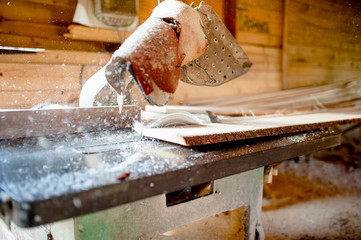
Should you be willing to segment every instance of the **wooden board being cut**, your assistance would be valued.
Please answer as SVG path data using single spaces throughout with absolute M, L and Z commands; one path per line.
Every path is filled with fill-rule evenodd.
M 308 131 L 316 129 L 327 129 L 334 126 L 361 122 L 361 111 L 356 112 L 324 113 L 320 113 L 275 117 L 245 118 L 243 121 L 242 118 L 229 118 L 221 123 L 208 123 L 201 125 L 192 125 L 172 127 L 157 128 L 143 127 L 138 126 L 134 129 L 144 136 L 175 143 L 186 146 L 212 144 L 261 137 Z M 296 142 L 301 139 L 295 139 Z

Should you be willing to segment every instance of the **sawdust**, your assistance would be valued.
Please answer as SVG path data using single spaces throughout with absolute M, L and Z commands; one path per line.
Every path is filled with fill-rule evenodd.
M 211 239 L 214 240 L 224 240 L 241 239 L 245 239 L 245 234 L 246 228 L 245 224 L 246 216 L 245 212 L 246 208 L 244 206 L 234 210 L 221 213 L 195 222 L 181 227 L 168 232 L 153 239 L 160 240 L 170 239 L 175 240 L 184 240 L 188 239 L 207 240 Z
M 361 169 L 355 169 L 351 170 L 341 165 L 319 161 L 312 159 L 302 159 L 298 162 L 293 160 L 285 162 L 278 166 L 279 173 L 278 177 L 273 178 L 273 183 L 264 185 L 264 196 L 267 203 L 263 206 L 263 210 L 265 211 L 277 209 L 298 203 L 312 200 L 340 195 L 361 195 Z
M 277 168 L 279 172 L 278 176 L 274 177 L 272 184 L 264 184 L 264 195 L 262 219 L 263 225 L 267 239 L 273 240 L 278 239 L 361 239 L 361 168 L 349 169 L 339 164 L 335 164 L 327 162 L 318 161 L 311 158 L 298 161 L 289 161 L 281 163 Z
M 273 178 L 273 182 L 270 184 L 264 184 L 264 197 L 269 200 L 267 205 L 262 206 L 262 211 L 266 211 L 278 209 L 298 203 L 303 202 L 309 201 L 313 199 L 318 199 L 328 197 L 335 196 L 340 193 L 339 189 L 331 186 L 325 186 L 322 182 L 318 181 L 313 181 L 305 177 L 297 177 L 293 175 L 289 174 L 282 174 L 278 176 Z

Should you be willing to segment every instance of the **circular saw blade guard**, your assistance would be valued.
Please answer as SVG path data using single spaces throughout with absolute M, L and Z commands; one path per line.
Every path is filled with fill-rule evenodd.
M 244 74 L 247 73 L 252 64 L 248 57 L 239 45 L 236 40 L 211 7 L 202 1 L 199 7 L 195 8 L 200 15 L 204 29 L 203 29 L 208 41 L 208 46 L 205 52 L 201 56 L 187 64 L 182 66 L 182 70 L 180 80 L 194 85 L 207 86 L 218 86 Z

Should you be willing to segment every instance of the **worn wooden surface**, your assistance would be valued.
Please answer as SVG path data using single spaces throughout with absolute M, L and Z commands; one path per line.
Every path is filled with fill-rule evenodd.
M 327 129 L 335 126 L 353 123 L 359 123 L 361 120 L 361 111 L 356 112 L 346 112 L 304 114 L 288 116 L 275 117 L 243 118 L 230 118 L 224 119 L 219 123 L 207 123 L 200 125 L 192 125 L 171 127 L 155 128 L 140 126 L 136 126 L 135 130 L 144 136 L 162 140 L 187 146 L 211 144 L 254 138 L 279 135 L 298 132 L 308 131 L 318 129 Z M 299 139 L 295 139 L 297 142 Z
M 77 133 L 91 131 L 96 131 L 110 129 L 115 129 L 128 128 L 133 125 L 135 120 L 140 120 L 140 111 L 138 107 L 132 106 L 124 106 L 121 115 L 117 107 L 104 107 L 82 108 L 52 109 L 26 110 L 14 110 L 10 111 L 4 110 L 0 110 L 0 139 L 4 139 L 21 138 L 35 136 L 42 136 L 56 134 L 60 134 Z

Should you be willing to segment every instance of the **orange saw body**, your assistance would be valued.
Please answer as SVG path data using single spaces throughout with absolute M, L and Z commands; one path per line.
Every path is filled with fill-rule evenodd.
M 153 82 L 162 90 L 171 93 L 175 92 L 180 77 L 181 67 L 181 57 L 179 54 L 179 41 L 174 30 L 164 21 L 158 18 L 150 18 L 136 30 L 124 43 L 121 48 L 114 53 L 113 61 L 120 57 L 128 60 L 131 64 L 136 78 L 145 94 L 148 95 L 154 91 Z

